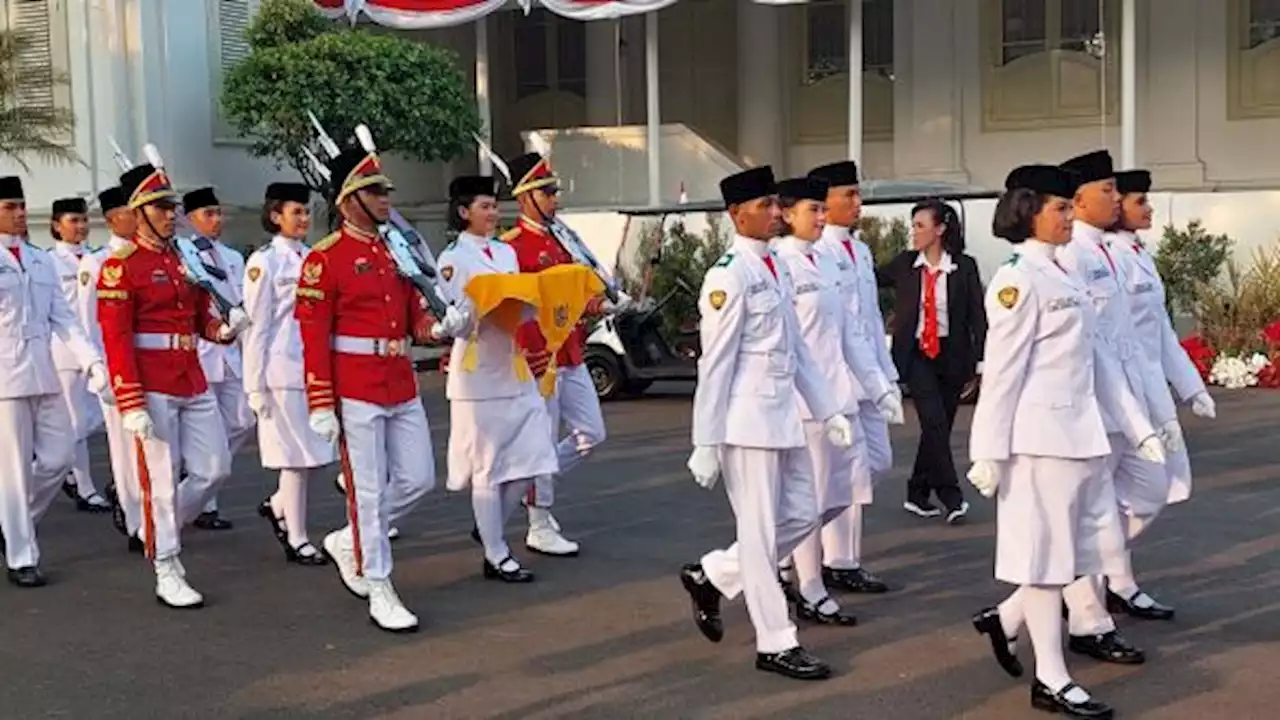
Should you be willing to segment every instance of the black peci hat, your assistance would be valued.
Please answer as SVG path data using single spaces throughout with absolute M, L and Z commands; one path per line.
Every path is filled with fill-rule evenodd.
M 1115 177 L 1112 157 L 1107 150 L 1099 150 L 1072 158 L 1062 163 L 1061 167 L 1077 174 L 1082 185 L 1088 183 L 1105 180 Z
M 105 215 L 113 210 L 128 206 L 128 200 L 123 191 L 119 186 L 114 186 L 101 191 L 98 195 L 98 201 L 101 211 Z
M 494 177 L 488 176 L 469 175 L 454 178 L 449 184 L 448 193 L 451 200 L 455 200 L 464 197 L 489 196 L 496 197 L 496 185 Z
M 183 196 L 182 201 L 183 208 L 185 212 L 189 213 L 202 208 L 217 207 L 220 203 L 212 187 L 202 187 L 187 193 Z
M 825 165 L 815 168 L 807 174 L 811 177 L 820 178 L 827 181 L 829 187 L 859 185 L 859 171 L 857 163 L 851 160 L 846 160 Z
M 307 185 L 299 183 L 270 183 L 265 190 L 265 201 L 277 201 L 294 202 L 305 205 L 310 202 L 311 190 Z
M 58 199 L 53 202 L 51 214 L 55 217 L 65 214 L 86 214 L 88 210 L 87 203 L 85 199 L 78 197 Z
M 746 170 L 724 178 L 719 184 L 723 200 L 727 206 L 741 204 L 755 199 L 773 195 L 777 193 L 777 188 L 771 166 L 767 165 Z
M 7 201 L 25 201 L 25 197 L 21 179 L 15 176 L 0 177 L 0 200 Z
M 1141 170 L 1131 170 L 1117 173 L 1115 177 L 1117 191 L 1122 194 L 1141 193 L 1149 193 L 1153 182 L 1149 171 Z
M 829 186 L 828 182 L 820 177 L 812 176 L 787 179 L 777 183 L 777 194 L 781 197 L 799 200 L 812 200 L 822 202 L 826 199 Z
M 1027 189 L 1045 195 L 1072 198 L 1081 183 L 1079 176 L 1075 173 L 1062 167 L 1046 165 L 1025 165 L 1014 169 L 1007 177 L 1005 183 L 1006 190 Z

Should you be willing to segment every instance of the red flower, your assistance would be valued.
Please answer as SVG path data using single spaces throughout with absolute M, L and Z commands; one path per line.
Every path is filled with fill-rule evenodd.
M 1280 387 L 1280 368 L 1277 364 L 1280 360 L 1280 352 L 1272 352 L 1269 356 L 1271 363 L 1257 373 L 1258 380 L 1257 387 L 1274 389 Z
M 1207 381 L 1215 358 L 1216 353 L 1200 335 L 1194 335 L 1182 340 L 1181 345 L 1199 372 L 1203 380 Z M 1280 334 L 1280 327 L 1276 331 Z
M 1261 335 L 1268 347 L 1274 350 L 1280 348 L 1280 320 L 1276 320 L 1271 323 L 1262 329 Z

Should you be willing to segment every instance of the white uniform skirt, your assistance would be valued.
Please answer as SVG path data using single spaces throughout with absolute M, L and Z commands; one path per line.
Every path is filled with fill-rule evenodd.
M 995 579 L 1012 584 L 1066 586 L 1082 575 L 1111 574 L 1123 569 L 1125 541 L 1113 487 L 1107 476 L 1105 458 L 1070 459 L 1015 455 L 1006 463 L 1001 463 L 1002 472 L 997 501 L 997 549 Z
M 295 389 L 272 389 L 269 394 L 269 413 L 267 418 L 258 420 L 257 425 L 259 448 L 263 467 L 267 469 L 298 469 L 322 467 L 336 462 L 336 448 L 322 437 L 312 431 L 309 425 L 309 408 L 304 390 Z
M 79 371 L 71 370 L 58 370 L 57 375 L 68 410 L 77 441 L 86 439 L 105 427 L 100 401 L 87 387 L 87 375 Z
M 865 437 L 857 415 L 847 416 L 854 431 L 853 444 L 848 449 L 837 448 L 827 438 L 823 423 L 811 421 L 804 422 L 807 447 L 812 461 L 819 509 L 824 516 L 833 510 L 838 511 L 853 505 L 867 505 L 872 503 L 873 488 L 870 470 L 868 464 Z
M 450 434 L 448 450 L 448 490 L 461 491 L 474 483 L 480 485 L 494 485 L 558 472 L 558 464 L 550 419 L 544 399 L 534 390 L 515 397 L 480 400 L 452 400 L 450 404 Z

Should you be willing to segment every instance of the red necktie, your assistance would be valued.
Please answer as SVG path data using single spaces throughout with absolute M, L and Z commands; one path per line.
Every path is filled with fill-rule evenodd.
M 816 258 L 811 254 L 807 254 L 806 256 L 812 264 L 816 267 Z
M 483 249 L 483 251 L 487 258 L 492 261 L 493 259 L 491 248 L 486 245 Z
M 772 257 L 767 254 L 762 258 L 769 270 L 776 280 L 777 278 L 777 273 Z
M 1059 261 L 1055 258 L 1052 259 L 1053 264 L 1059 268 L 1065 274 L 1067 274 L 1067 271 L 1065 267 L 1061 265 Z
M 1104 244 L 1099 244 L 1098 246 L 1103 253 L 1114 275 L 1116 271 L 1114 263 L 1109 253 L 1109 252 Z
M 850 240 L 846 238 L 842 240 L 842 243 L 851 260 L 856 266 L 856 255 L 854 251 Z
M 925 356 L 934 360 L 940 352 L 940 345 L 936 298 L 936 286 L 940 271 L 925 268 L 924 273 L 924 293 L 923 297 L 924 311 L 924 323 L 920 341 L 920 347 Z
M 21 245 L 15 245 L 9 248 L 9 249 L 20 266 L 22 265 L 21 250 Z

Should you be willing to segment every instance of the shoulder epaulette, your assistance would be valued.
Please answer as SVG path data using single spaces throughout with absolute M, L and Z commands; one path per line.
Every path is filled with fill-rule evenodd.
M 450 251 L 454 249 L 457 243 L 456 239 L 454 239 L 449 241 L 443 249 L 442 253 Z
M 1020 262 L 1022 254 L 1015 252 L 1005 261 L 1004 265 L 1012 266 L 1016 266 Z
M 137 246 L 133 243 L 127 243 L 111 253 L 111 257 L 122 260 L 126 259 L 136 252 Z
M 336 231 L 328 235 L 316 243 L 312 248 L 312 250 L 319 251 L 323 251 L 333 246 L 341 236 L 341 233 Z
M 499 238 L 499 240 L 505 243 L 509 243 L 513 239 L 519 235 L 521 231 L 518 225 L 503 233 Z
M 726 267 L 731 264 L 731 263 L 734 258 L 734 254 L 730 252 L 722 256 L 712 267 Z

